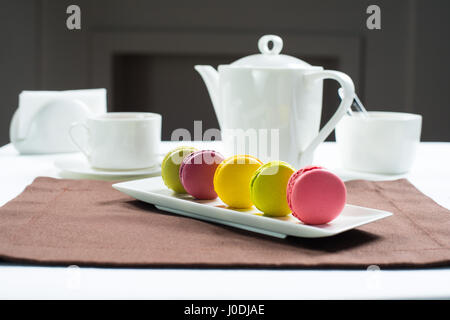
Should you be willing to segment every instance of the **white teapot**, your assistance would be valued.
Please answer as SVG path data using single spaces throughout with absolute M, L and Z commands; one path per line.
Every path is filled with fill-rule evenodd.
M 280 54 L 283 44 L 282 39 L 275 35 L 265 35 L 259 39 L 258 46 L 261 53 L 242 58 L 228 65 L 220 65 L 217 72 L 212 66 L 200 65 L 194 66 L 205 82 L 217 116 L 227 154 L 245 153 L 252 154 L 264 161 L 281 159 L 299 167 L 311 164 L 315 148 L 326 139 L 352 104 L 354 93 L 354 86 L 351 78 L 342 72 L 326 70 L 319 66 L 313 66 L 295 57 Z M 337 110 L 325 126 L 319 132 L 322 106 L 323 79 L 335 79 L 343 89 L 343 98 Z M 249 146 L 244 146 L 244 151 L 238 144 L 249 140 Z M 267 154 L 269 148 L 271 155 Z M 272 48 L 268 47 L 272 42 Z

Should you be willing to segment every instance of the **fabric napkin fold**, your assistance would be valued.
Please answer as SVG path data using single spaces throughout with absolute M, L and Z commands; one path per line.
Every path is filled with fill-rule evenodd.
M 158 210 L 152 205 L 135 200 L 113 189 L 110 182 L 102 181 L 37 178 L 21 195 L 0 208 L 0 257 L 7 261 L 41 264 L 109 266 L 176 267 L 217 267 L 234 268 L 238 267 L 267 268 L 366 268 L 371 265 L 377 265 L 381 268 L 408 267 L 433 267 L 450 265 L 450 211 L 440 206 L 420 192 L 406 180 L 387 181 L 383 182 L 355 181 L 347 182 L 348 203 L 394 212 L 393 216 L 329 238 L 311 239 L 292 238 L 278 239 L 233 228 L 179 216 Z
M 98 114 L 105 113 L 107 108 L 107 104 L 106 89 L 102 88 L 98 89 L 71 90 L 59 91 L 22 91 L 19 95 L 18 118 L 17 139 L 25 139 L 27 135 L 30 126 L 36 114 L 46 105 L 54 100 L 65 99 L 73 99 L 78 100 L 85 104 L 93 114 Z

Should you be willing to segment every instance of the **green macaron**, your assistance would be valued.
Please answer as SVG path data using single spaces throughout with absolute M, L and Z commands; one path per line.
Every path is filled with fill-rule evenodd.
M 271 216 L 287 216 L 291 211 L 288 205 L 286 195 L 286 189 L 289 178 L 296 171 L 293 167 L 287 163 L 282 161 L 271 161 L 260 167 L 254 174 L 250 183 L 250 194 L 253 204 L 266 215 Z
M 180 180 L 179 175 L 179 169 L 182 162 L 184 158 L 198 149 L 191 147 L 182 146 L 178 147 L 167 153 L 163 160 L 161 167 L 161 172 L 162 178 L 166 186 L 171 189 L 177 193 L 187 193 L 183 186 Z

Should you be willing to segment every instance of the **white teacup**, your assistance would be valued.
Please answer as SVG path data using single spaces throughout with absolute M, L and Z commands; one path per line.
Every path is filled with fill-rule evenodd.
M 114 112 L 88 118 L 85 123 L 73 123 L 69 132 L 73 142 L 87 158 L 91 166 L 96 168 L 114 170 L 129 170 L 146 168 L 156 165 L 158 162 L 159 147 L 161 139 L 161 115 L 156 113 Z M 85 128 L 84 132 L 76 128 Z
M 336 137 L 338 149 L 342 166 L 347 169 L 359 171 L 383 174 L 397 174 L 406 173 L 412 166 L 415 156 L 417 146 L 420 141 L 422 119 L 421 115 L 407 113 L 389 112 L 369 112 L 367 117 L 357 113 L 344 116 L 338 124 L 336 128 Z

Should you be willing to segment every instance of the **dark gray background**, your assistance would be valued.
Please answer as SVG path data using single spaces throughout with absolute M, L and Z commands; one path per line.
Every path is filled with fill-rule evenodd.
M 205 87 L 192 65 L 229 63 L 241 56 L 256 53 L 256 41 L 263 34 L 269 33 L 281 35 L 285 43 L 284 53 L 298 56 L 311 63 L 343 71 L 352 76 L 358 93 L 369 109 L 415 112 L 424 115 L 422 140 L 450 141 L 450 88 L 448 79 L 450 72 L 450 2 L 446 0 L 419 1 L 415 0 L 382 1 L 342 0 L 289 1 L 241 0 L 214 1 L 208 0 L 175 1 L 165 0 L 144 1 L 132 0 L 124 1 L 0 0 L 0 145 L 9 142 L 9 124 L 21 90 L 56 90 L 101 87 L 108 88 L 109 111 L 155 111 L 163 114 L 163 138 L 168 139 L 173 128 L 184 127 L 192 129 L 194 120 L 204 120 L 204 129 L 218 126 Z M 69 31 L 66 27 L 66 7 L 71 4 L 80 5 L 82 13 L 82 31 Z M 327 119 L 337 106 L 336 84 L 328 80 L 325 85 L 323 119 Z M 382 30 L 366 30 L 366 8 L 370 3 L 381 6 Z

